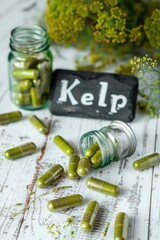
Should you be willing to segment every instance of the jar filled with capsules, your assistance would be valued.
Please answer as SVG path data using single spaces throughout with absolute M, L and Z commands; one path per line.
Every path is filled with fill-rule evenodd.
M 41 27 L 37 26 L 21 26 L 16 28 L 11 31 L 10 42 L 10 52 L 8 56 L 8 69 L 9 75 L 10 95 L 11 99 L 15 105 L 23 109 L 33 110 L 43 108 L 48 105 L 48 98 L 50 87 L 52 67 L 52 54 L 49 48 L 49 39 L 46 30 Z
M 135 152 L 137 143 L 135 134 L 134 133 L 130 126 L 124 122 L 120 121 L 113 121 L 107 126 L 103 127 L 99 130 L 94 130 L 84 133 L 81 137 L 79 143 L 80 151 L 82 156 L 84 156 L 90 160 L 90 166 L 94 168 L 101 168 L 106 166 L 115 161 L 121 160 L 132 155 Z

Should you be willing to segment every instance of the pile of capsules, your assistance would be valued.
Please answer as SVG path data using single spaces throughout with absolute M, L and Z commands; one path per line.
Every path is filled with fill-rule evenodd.
M 90 159 L 94 156 L 97 151 L 97 144 L 94 143 L 91 147 L 86 150 L 84 157 L 80 158 L 74 151 L 73 147 L 61 136 L 58 135 L 54 137 L 54 143 L 69 157 L 68 172 L 68 178 L 72 179 L 76 179 L 80 176 L 83 177 L 87 175 L 89 171 L 90 165 Z M 83 198 L 79 193 L 59 198 L 49 201 L 47 206 L 49 211 L 58 211 L 77 206 L 83 204 Z M 86 180 L 86 186 L 90 189 L 115 197 L 119 195 L 120 191 L 119 187 L 115 185 L 109 183 L 93 177 L 91 177 Z M 96 201 L 90 201 L 88 204 L 83 216 L 80 224 L 80 228 L 85 232 L 92 231 L 99 207 L 99 203 Z M 48 186 L 58 179 L 64 172 L 64 168 L 60 164 L 56 164 L 53 166 L 37 180 L 36 185 L 40 188 L 44 188 Z M 119 239 L 127 240 L 128 221 L 128 217 L 126 213 L 121 212 L 116 215 L 114 231 L 114 240 L 121 240 Z M 30 142 L 25 144 L 6 150 L 4 154 L 5 158 L 9 159 L 15 159 L 34 153 L 36 150 L 36 145 L 32 142 Z M 158 165 L 160 162 L 160 154 L 154 153 L 138 160 L 133 163 L 133 167 L 137 170 L 143 170 L 150 167 Z M 22 116 L 21 112 L 17 111 L 0 115 L 0 124 L 4 124 L 20 120 Z M 38 118 L 34 115 L 29 116 L 29 120 L 36 129 L 43 134 L 47 134 L 48 130 L 47 126 Z
M 34 107 L 34 108 L 42 105 L 46 103 L 48 99 L 49 90 L 51 75 L 51 63 L 45 59 L 39 59 L 31 57 L 29 57 L 22 61 L 16 60 L 12 65 L 13 69 L 10 74 L 11 74 L 10 78 L 12 79 L 11 84 L 12 84 L 11 88 L 12 94 L 11 96 L 14 103 L 19 106 L 27 106 Z

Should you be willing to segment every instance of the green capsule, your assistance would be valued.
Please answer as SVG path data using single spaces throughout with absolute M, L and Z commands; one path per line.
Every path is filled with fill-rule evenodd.
M 90 158 L 99 150 L 99 146 L 96 142 L 94 143 L 90 146 L 91 147 L 87 149 L 84 154 L 86 158 L 87 157 Z
M 30 90 L 32 86 L 32 82 L 29 80 L 25 80 L 23 81 L 22 81 L 14 85 L 13 88 L 14 92 L 18 92 L 22 93 Z
M 21 106 L 22 105 L 27 105 L 31 104 L 31 98 L 29 93 L 17 93 L 13 92 L 12 96 L 13 102 L 17 105 Z
M 51 66 L 50 62 L 44 61 L 41 63 L 39 63 L 37 67 L 39 71 L 41 82 L 42 80 L 42 92 L 48 93 L 49 92 L 49 88 L 51 79 Z
M 117 214 L 116 217 L 114 229 L 114 240 L 127 240 L 128 224 L 128 217 L 126 213 L 122 212 L 121 212 Z
M 83 202 L 83 197 L 79 194 L 73 194 L 75 195 L 71 195 L 64 197 L 58 198 L 54 200 L 49 201 L 47 206 L 49 211 L 58 211 L 68 209 L 68 208 L 77 206 L 82 204 Z
M 43 93 L 42 96 L 42 103 L 46 103 L 48 100 L 48 98 L 49 94 L 47 93 Z
M 77 179 L 78 177 L 77 171 L 79 160 L 80 162 L 80 158 L 77 154 L 74 154 L 70 155 L 70 157 L 68 167 L 68 177 L 71 179 Z
M 84 214 L 81 222 L 80 225 L 81 230 L 83 230 L 85 232 L 91 231 L 93 228 L 94 223 L 98 212 L 99 206 L 98 202 L 96 201 L 91 201 L 89 202 Z
M 38 70 L 34 69 L 22 70 L 24 69 L 15 69 L 12 71 L 12 75 L 17 81 L 28 79 L 37 79 L 39 75 L 39 74 Z
M 29 155 L 35 152 L 36 150 L 36 145 L 32 142 L 31 142 L 21 145 L 18 146 L 10 149 L 6 150 L 4 154 L 5 158 L 9 160 L 11 159 L 15 159 L 20 158 L 24 156 Z
M 96 167 L 100 165 L 102 160 L 102 156 L 100 148 L 97 152 L 96 150 L 96 153 L 92 156 L 90 160 L 91 166 Z
M 84 157 L 82 158 L 81 158 L 78 164 L 77 172 L 79 176 L 83 177 L 87 175 L 89 172 L 90 166 L 90 162 L 89 158 Z
M 22 60 L 18 60 L 13 63 L 13 67 L 17 68 L 18 69 L 24 69 L 22 70 L 26 69 L 25 70 L 30 68 L 34 66 L 37 61 L 37 59 L 29 57 L 27 58 L 26 58 Z
M 74 149 L 73 148 L 64 138 L 59 135 L 58 135 L 54 137 L 54 142 L 65 154 L 69 156 L 74 153 Z
M 7 124 L 12 122 L 19 121 L 21 118 L 22 120 L 22 113 L 19 111 L 13 111 L 15 112 L 10 112 L 2 114 L 0 114 L 0 125 L 3 124 Z
M 32 83 L 33 81 L 33 86 L 36 87 L 40 87 L 41 85 L 42 84 L 40 79 L 33 79 Z
M 30 92 L 31 97 L 32 105 L 36 107 L 36 106 L 40 106 L 41 104 L 41 96 L 40 89 L 36 87 L 32 87 L 30 91 Z
M 86 186 L 90 189 L 100 192 L 105 194 L 110 195 L 114 197 L 118 196 L 120 192 L 120 190 L 118 186 L 111 184 L 96 178 L 92 177 L 88 178 L 86 182 Z
M 29 116 L 28 120 L 29 118 L 29 120 L 32 124 L 40 133 L 47 134 L 48 130 L 48 128 L 37 116 L 33 115 Z
M 142 158 L 133 162 L 133 165 L 134 169 L 139 170 L 143 170 L 157 165 L 160 164 L 160 154 L 156 153 L 149 155 Z
M 44 188 L 48 186 L 58 179 L 64 172 L 64 168 L 59 164 L 54 165 L 52 168 L 51 168 L 43 175 L 39 178 L 36 182 L 37 187 L 42 188 Z

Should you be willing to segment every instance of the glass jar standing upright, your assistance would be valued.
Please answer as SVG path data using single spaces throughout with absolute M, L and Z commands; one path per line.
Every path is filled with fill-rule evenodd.
M 99 130 L 94 130 L 87 132 L 82 135 L 80 139 L 79 144 L 81 155 L 86 157 L 90 159 L 90 163 L 91 167 L 96 168 L 101 168 L 106 166 L 110 164 L 111 162 L 120 160 L 130 156 L 135 152 L 137 142 L 136 137 L 133 131 L 129 125 L 121 121 L 112 121 L 108 126 L 104 127 Z
M 12 30 L 10 38 L 10 48 L 11 50 L 8 56 L 8 66 L 9 76 L 10 94 L 11 98 L 14 104 L 23 109 L 31 110 L 43 108 L 47 106 L 51 79 L 52 65 L 52 54 L 49 48 L 49 39 L 46 30 L 41 27 L 37 26 L 22 26 L 16 28 Z

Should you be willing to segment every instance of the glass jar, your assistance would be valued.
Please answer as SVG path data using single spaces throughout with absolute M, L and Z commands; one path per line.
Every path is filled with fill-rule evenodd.
M 79 144 L 80 151 L 81 155 L 85 156 L 90 158 L 90 161 L 91 167 L 97 168 L 101 168 L 111 163 L 111 162 L 120 160 L 130 156 L 135 152 L 136 146 L 137 141 L 134 133 L 128 124 L 125 123 L 121 121 L 112 121 L 108 126 L 104 127 L 99 130 L 94 130 L 83 134 L 80 139 Z
M 21 108 L 30 110 L 39 109 L 47 106 L 51 79 L 52 65 L 52 55 L 49 49 L 49 39 L 46 30 L 41 27 L 37 26 L 22 26 L 16 28 L 12 30 L 10 38 L 10 48 L 11 50 L 8 56 L 9 83 L 10 87 L 10 95 L 12 100 L 17 106 Z

